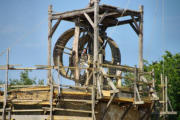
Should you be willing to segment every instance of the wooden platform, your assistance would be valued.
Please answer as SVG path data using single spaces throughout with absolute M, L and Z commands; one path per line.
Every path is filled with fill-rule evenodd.
M 37 87 L 21 88 L 9 90 L 8 95 L 8 102 L 9 102 L 13 104 L 17 104 L 32 105 L 36 104 L 41 105 L 49 105 L 50 89 L 50 87 L 48 86 L 43 86 L 39 87 L 39 86 Z M 83 99 L 83 97 L 91 98 L 91 92 L 88 90 L 81 90 L 69 88 L 64 88 L 63 90 L 62 88 L 60 95 L 63 96 L 67 96 L 76 99 L 81 98 L 79 99 Z M 133 97 L 130 97 L 122 96 L 120 97 L 115 97 L 113 101 L 114 102 L 127 102 L 133 103 L 134 101 Z M 111 95 L 110 91 L 106 90 L 102 90 L 103 98 L 99 100 L 102 101 L 107 101 L 110 99 Z M 58 90 L 56 89 L 54 89 L 54 99 L 53 104 L 57 104 L 55 102 L 57 99 L 58 94 Z M 142 99 L 145 101 L 143 102 L 147 103 L 151 103 L 151 99 L 147 97 Z M 131 92 L 130 89 L 126 88 L 123 88 L 119 91 L 123 91 L 127 93 L 125 94 L 129 94 L 126 92 Z M 3 102 L 3 97 L 1 94 L 0 99 L 1 97 L 0 102 Z

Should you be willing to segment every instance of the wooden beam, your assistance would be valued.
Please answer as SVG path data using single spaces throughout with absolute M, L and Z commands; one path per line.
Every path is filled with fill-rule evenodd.
M 120 25 L 129 24 L 133 22 L 133 19 L 127 19 L 129 20 L 124 20 L 116 22 L 117 23 L 113 23 L 106 25 L 104 26 L 106 27 L 112 27 Z M 140 20 L 138 19 L 140 18 L 135 18 L 136 21 Z
M 63 20 L 64 19 L 70 17 L 76 16 L 79 15 L 86 13 L 89 13 L 94 11 L 94 8 L 90 7 L 92 8 L 87 8 L 78 10 L 70 11 L 62 13 L 56 13 L 52 14 L 52 19 L 54 20 L 55 19 L 59 19 L 60 16 Z

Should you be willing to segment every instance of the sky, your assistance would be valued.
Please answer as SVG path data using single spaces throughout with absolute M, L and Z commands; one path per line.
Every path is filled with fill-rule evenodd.
M 6 64 L 6 54 L 3 52 L 8 48 L 10 48 L 10 64 L 19 64 L 23 67 L 30 67 L 34 65 L 47 65 L 47 48 L 48 18 L 48 7 L 51 3 L 53 6 L 53 12 L 64 12 L 87 7 L 89 0 L 1 0 L 0 7 L 0 12 L 1 16 L 0 21 L 0 65 Z M 126 8 L 136 10 L 138 10 L 140 5 L 144 5 L 144 59 L 150 62 L 160 60 L 165 50 L 167 50 L 174 54 L 176 53 L 180 53 L 180 16 L 179 9 L 180 1 L 178 0 L 114 0 L 101 0 L 100 4 L 107 4 L 119 7 L 120 8 Z M 133 30 L 129 25 L 121 25 L 123 26 L 114 27 L 107 30 L 107 33 L 109 37 L 113 38 L 119 47 L 121 52 L 122 64 L 133 66 L 138 64 L 138 37 Z M 74 24 L 67 22 L 62 22 L 56 31 L 53 37 L 52 42 L 52 49 L 57 39 L 64 31 L 74 26 Z M 31 72 L 30 74 L 33 78 L 42 79 L 46 80 L 46 71 L 37 71 L 35 72 Z M 10 78 L 18 78 L 19 74 L 19 71 L 10 71 L 9 74 Z M 0 81 L 5 79 L 4 71 L 0 71 Z M 64 80 L 64 83 L 70 83 L 72 82 Z M 53 74 L 57 76 L 56 71 L 53 71 Z

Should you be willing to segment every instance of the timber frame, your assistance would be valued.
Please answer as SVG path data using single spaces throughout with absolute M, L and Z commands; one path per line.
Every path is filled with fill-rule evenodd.
M 19 67 L 14 67 L 17 65 L 9 65 L 9 48 L 7 51 L 7 65 L 3 66 L 0 66 L 0 70 L 6 70 L 6 80 L 5 84 L 0 87 L 4 88 L 4 93 L 0 97 L 4 99 L 0 101 L 3 105 L 3 107 L 0 111 L 2 114 L 2 120 L 6 120 L 8 115 L 9 120 L 13 117 L 17 119 L 23 119 L 24 116 L 26 116 L 28 120 L 37 119 L 48 120 L 61 119 L 88 120 L 97 120 L 105 119 L 106 114 L 109 110 L 111 106 L 118 104 L 120 107 L 122 103 L 124 107 L 127 106 L 122 115 L 120 119 L 125 119 L 129 111 L 134 107 L 138 112 L 138 107 L 147 108 L 148 112 L 153 110 L 148 110 L 148 108 L 152 108 L 152 104 L 159 98 L 151 95 L 155 93 L 155 88 L 154 71 L 148 72 L 143 72 L 143 6 L 140 6 L 139 11 L 137 11 L 126 9 L 120 9 L 116 7 L 108 5 L 99 5 L 99 0 L 94 0 L 94 3 L 88 7 L 83 9 L 65 12 L 63 13 L 54 13 L 53 10 L 52 5 L 49 6 L 48 11 L 48 65 L 42 65 L 34 67 L 29 68 Z M 139 60 L 138 67 L 134 66 L 134 67 L 119 65 L 107 64 L 103 62 L 102 56 L 99 52 L 99 38 L 100 31 L 105 31 L 109 27 L 113 27 L 123 25 L 128 23 L 131 27 L 139 37 Z M 58 61 L 57 65 L 52 65 L 52 50 L 51 52 L 52 44 L 52 38 L 57 28 L 63 20 L 75 23 L 74 38 L 73 47 L 72 49 L 75 53 L 75 62 L 76 66 L 64 66 L 60 65 L 58 55 Z M 90 29 L 93 34 L 93 40 L 94 44 L 93 49 L 94 52 L 93 57 L 93 66 L 89 68 L 85 67 L 80 69 L 90 69 L 94 72 L 88 76 L 93 76 L 93 80 L 92 85 L 89 85 L 88 78 L 84 86 L 80 86 L 78 82 L 79 77 L 78 60 L 78 51 L 79 33 L 81 28 Z M 16 85 L 8 85 L 8 70 L 48 70 L 47 76 L 48 84 L 47 86 Z M 53 81 L 52 70 L 58 70 L 58 76 L 62 68 L 67 68 L 75 71 L 75 86 L 66 85 L 62 85 L 59 77 L 59 82 L 58 84 Z M 63 102 L 80 102 L 90 104 L 90 110 L 80 110 L 57 107 Z M 135 77 L 131 78 L 124 76 L 119 73 L 115 75 L 108 74 L 104 72 L 103 68 L 111 68 L 116 69 L 122 72 L 128 72 L 132 73 Z M 122 86 L 118 86 L 114 85 L 113 80 L 115 79 L 119 80 L 123 79 L 127 79 L 132 81 L 133 88 L 123 88 Z M 37 96 L 45 93 L 49 96 L 43 99 L 37 98 L 39 99 L 18 99 L 18 95 L 22 93 L 25 97 L 29 93 Z M 56 111 L 82 113 L 87 114 L 83 119 L 82 116 L 58 116 Z M 13 105 L 36 106 L 42 106 L 41 108 L 33 109 L 15 109 Z M 96 109 L 99 103 L 105 103 L 105 107 L 99 118 L 97 118 L 97 114 Z M 143 96 L 142 84 L 146 85 L 149 88 L 146 96 Z M 141 80 L 146 78 L 142 76 L 147 75 L 151 76 L 152 80 L 146 81 Z M 128 16 L 131 18 L 124 20 L 120 20 L 117 18 Z M 145 118 L 149 119 L 149 115 L 144 114 L 140 117 L 141 119 Z M 39 114 L 35 116 L 26 112 L 39 112 Z M 103 78 L 107 79 L 108 84 L 106 85 L 103 84 Z M 8 88 L 19 88 L 15 89 L 8 91 Z M 57 21 L 53 26 L 52 21 Z M 22 115 L 14 114 L 16 113 L 23 113 Z M 25 112 L 29 115 L 24 115 Z M 37 91 L 40 94 L 36 94 Z M 167 97 L 166 100 L 167 103 Z M 166 107 L 167 110 L 167 104 Z

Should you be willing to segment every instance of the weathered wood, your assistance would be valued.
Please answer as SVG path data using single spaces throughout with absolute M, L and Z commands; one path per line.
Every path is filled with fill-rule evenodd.
M 99 80 L 98 78 L 100 85 L 100 89 L 102 90 L 103 88 L 104 80 L 102 71 L 99 75 Z M 103 63 L 103 54 L 99 54 L 99 69 L 103 69 L 102 68 L 101 64 Z M 101 94 L 102 94 L 102 93 L 99 93 Z M 101 92 L 103 91 L 100 91 Z M 101 96 L 102 98 L 102 95 Z
M 53 120 L 53 98 L 54 90 L 53 83 L 51 83 L 50 88 L 50 120 Z M 52 80 L 52 77 L 51 78 Z
M 93 28 L 94 28 L 94 23 L 93 22 L 87 13 L 84 13 L 84 15 Z
M 143 70 L 143 6 L 140 6 L 140 10 L 141 16 L 140 14 L 140 19 L 139 24 L 140 22 L 139 29 L 139 67 L 142 72 Z
M 118 65 L 106 64 L 102 64 L 103 67 L 111 68 L 115 68 L 120 70 L 123 71 L 134 72 L 134 69 L 136 68 L 127 66 Z
M 51 42 L 52 36 L 49 36 L 51 34 L 52 30 L 52 5 L 51 5 L 48 7 L 48 65 L 51 66 L 51 45 L 52 43 Z M 52 83 L 51 78 L 51 70 L 52 69 L 48 70 L 48 84 L 51 84 Z
M 12 119 L 17 120 L 49 120 L 49 116 L 47 115 L 12 115 Z M 54 115 L 53 118 L 55 120 L 93 120 L 89 117 L 85 117 L 75 116 L 68 116 L 58 115 Z M 0 118 L 1 120 L 1 115 Z
M 137 73 L 137 69 L 136 69 L 134 71 L 134 103 L 136 103 L 136 90 L 137 84 L 136 86 L 137 76 L 138 78 Z M 135 67 L 136 68 L 136 65 Z
M 94 11 L 94 8 L 90 7 L 92 8 L 87 8 L 78 10 L 70 11 L 62 13 L 53 13 L 52 16 L 53 21 L 55 19 L 59 19 L 61 16 L 61 19 L 66 19 L 64 18 L 72 17 L 78 15 L 83 15 L 85 13 L 89 13 Z
M 86 83 L 85 81 L 85 86 L 89 85 L 89 82 L 93 74 L 93 72 L 91 72 L 87 78 Z
M 134 16 L 131 16 L 131 17 L 133 20 L 137 30 L 139 31 L 139 27 L 136 20 L 135 20 Z
M 52 36 L 57 28 L 61 20 L 61 19 L 60 17 L 53 27 L 48 37 L 52 37 Z
M 109 24 L 105 25 L 107 24 L 103 25 L 106 27 L 112 27 L 120 25 L 128 24 L 133 23 L 133 19 L 127 19 L 129 20 L 124 20 L 113 23 Z M 138 19 L 140 18 L 135 18 L 136 21 L 140 20 Z
M 164 111 L 168 112 L 168 96 L 167 89 L 168 85 L 166 84 L 168 84 L 167 75 L 165 78 L 165 102 L 166 110 Z
M 99 33 L 99 27 L 98 23 L 99 19 L 99 0 L 95 0 L 94 3 L 94 40 L 93 42 L 94 46 L 93 55 L 94 53 L 93 59 L 94 57 L 93 64 L 93 69 L 94 67 L 93 74 L 93 82 L 92 97 L 92 119 L 95 120 L 96 120 L 95 115 L 95 110 L 94 112 L 95 106 L 95 95 L 96 93 L 95 88 L 97 81 L 97 71 L 96 71 L 98 59 L 99 55 L 98 57 L 99 49 L 98 50 L 99 43 L 99 39 L 98 41 Z
M 128 107 L 127 109 L 126 107 L 126 109 L 121 117 L 121 120 L 124 120 L 125 117 L 131 108 L 132 106 L 132 105 L 131 103 Z
M 63 99 L 64 102 L 81 102 L 89 104 L 92 104 L 92 101 L 90 100 L 86 100 L 74 99 Z
M 8 86 L 8 78 L 9 80 L 8 76 L 9 62 L 9 50 L 10 50 L 8 47 L 7 52 L 7 62 L 6 60 L 7 64 L 6 73 L 6 78 L 4 86 L 4 96 L 3 109 L 2 116 L 2 120 L 6 120 L 6 112 L 7 100 Z
M 79 22 L 78 18 L 75 24 L 75 30 L 74 37 L 73 46 L 73 50 L 75 53 L 74 57 L 73 55 L 74 64 L 76 68 L 75 69 L 75 75 L 74 73 L 75 77 L 76 80 L 75 81 L 76 86 L 77 85 L 79 85 L 79 80 L 78 82 L 79 78 L 79 74 L 80 72 L 78 66 L 79 59 L 78 54 L 79 53 L 78 48 L 79 42 L 80 28 L 78 24 Z
M 118 70 L 116 72 L 116 76 L 121 76 L 118 78 L 117 79 L 117 86 L 115 87 L 120 88 L 122 87 L 122 79 L 120 77 L 122 77 L 122 72 Z
M 117 9 L 111 8 L 105 5 L 100 5 L 102 6 L 99 6 L 101 14 L 102 13 L 106 12 L 104 11 L 109 11 L 110 13 L 105 16 L 111 17 L 115 17 L 116 18 L 130 15 L 137 16 L 137 17 L 140 16 L 140 12 L 138 11 L 131 10 L 127 9 Z M 93 7 L 89 7 L 89 8 L 82 9 L 71 11 L 66 12 L 62 13 L 53 13 L 52 18 L 53 20 L 58 19 L 61 17 L 64 20 L 68 20 L 73 21 L 73 17 L 74 18 L 78 16 L 83 16 L 84 12 L 87 13 L 92 13 L 94 12 L 94 8 Z M 112 13 L 114 14 L 111 14 Z
M 133 23 L 130 23 L 130 25 L 136 33 L 138 36 L 139 34 L 139 32 L 136 27 L 135 27 Z
M 102 24 L 101 23 L 107 15 L 107 12 L 104 12 L 101 16 L 100 14 L 100 19 L 98 23 L 98 24 Z
M 60 83 L 61 85 L 60 74 L 60 57 L 58 55 L 58 94 L 60 94 L 60 88 L 61 90 Z
M 58 45 L 56 46 L 61 48 L 65 49 L 64 48 L 69 50 L 72 51 L 72 49 L 64 46 Z

